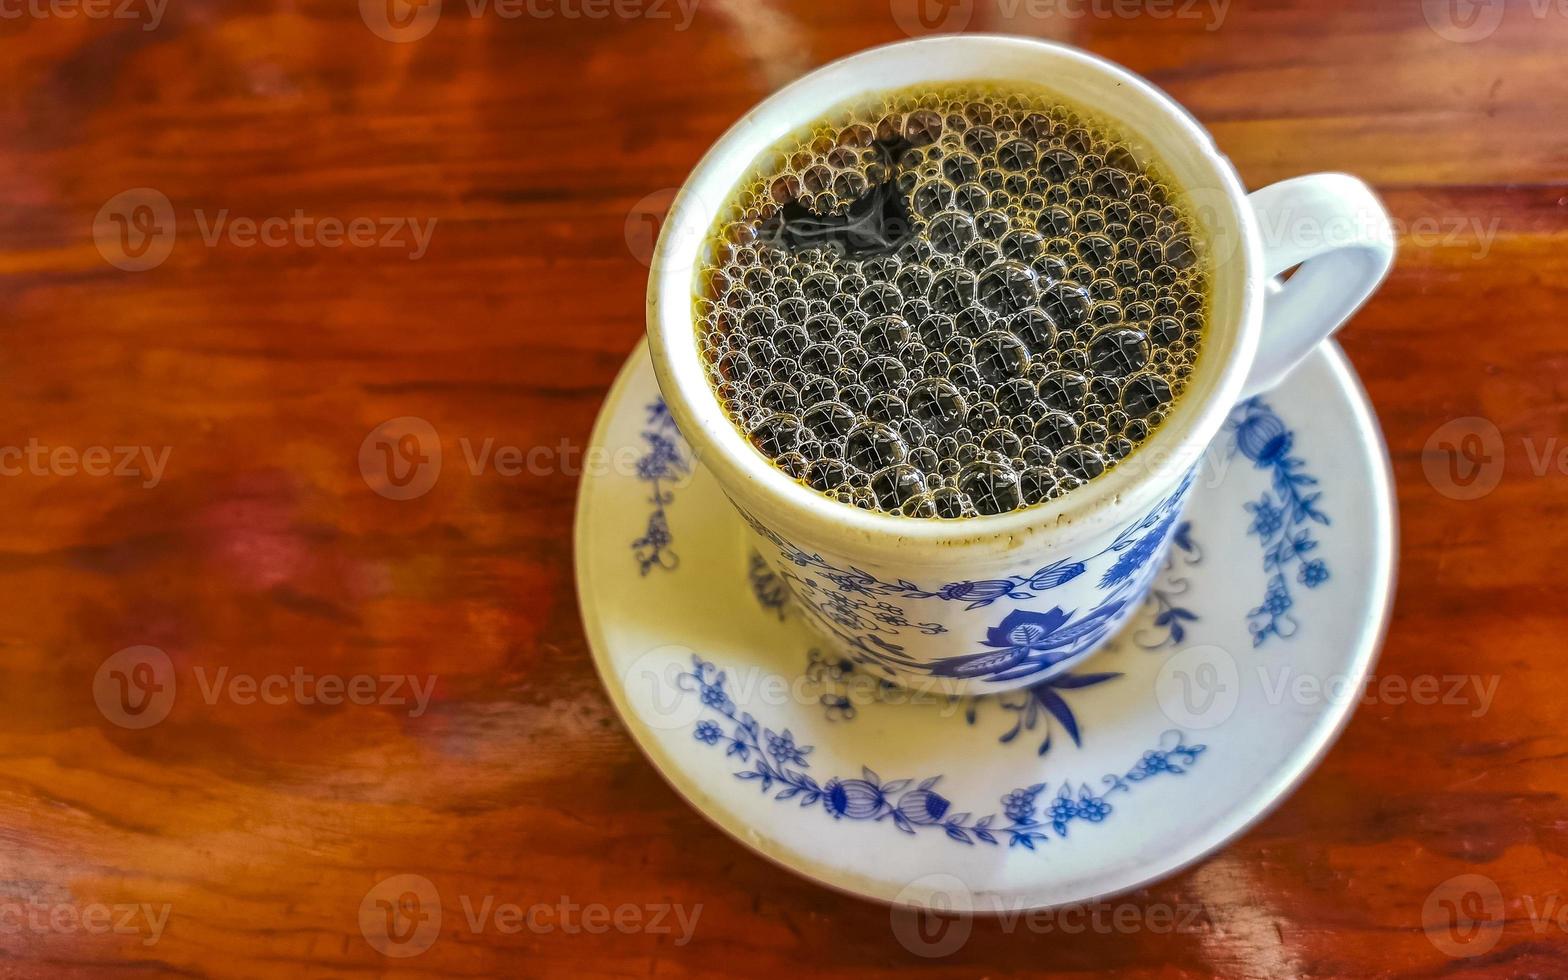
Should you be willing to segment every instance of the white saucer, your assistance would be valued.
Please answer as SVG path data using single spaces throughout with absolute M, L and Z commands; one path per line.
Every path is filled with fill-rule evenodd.
M 661 403 L 644 343 L 634 352 L 608 395 L 591 442 L 604 450 L 581 486 L 576 527 L 577 583 L 589 641 L 604 684 L 632 735 L 670 784 L 724 831 L 792 871 L 855 895 L 912 906 L 995 912 L 1082 902 L 1145 885 L 1211 853 L 1256 821 L 1303 779 L 1340 732 L 1361 692 L 1387 622 L 1392 590 L 1395 523 L 1386 448 L 1362 389 L 1338 347 L 1320 348 L 1275 392 L 1237 409 L 1202 470 L 1171 559 L 1146 607 L 1112 645 L 1071 674 L 1032 690 L 980 699 L 912 698 L 823 656 L 775 577 L 749 555 L 742 523 L 709 475 L 693 466 Z M 1265 553 L 1284 557 L 1283 570 L 1265 572 Z M 1282 493 L 1305 506 L 1281 508 Z

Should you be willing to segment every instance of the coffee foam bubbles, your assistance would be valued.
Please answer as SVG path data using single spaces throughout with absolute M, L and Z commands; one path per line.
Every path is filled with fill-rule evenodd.
M 1201 344 L 1207 307 L 1204 258 L 1175 195 L 1117 134 L 1049 97 L 956 88 L 897 94 L 843 113 L 771 151 L 733 196 L 712 237 L 696 303 L 698 342 L 715 394 L 734 424 L 781 470 L 825 495 L 863 508 L 914 517 L 951 518 L 1000 513 L 1055 499 L 1118 465 L 1159 425 L 1191 376 Z M 889 254 L 853 259 L 829 247 L 787 248 L 764 240 L 761 229 L 786 203 L 799 202 L 822 214 L 844 214 L 864 194 L 890 179 L 906 198 L 913 233 Z M 907 147 L 891 168 L 877 141 Z

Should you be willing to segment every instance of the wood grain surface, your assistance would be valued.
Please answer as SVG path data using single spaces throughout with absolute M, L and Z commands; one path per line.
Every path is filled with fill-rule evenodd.
M 1197 909 L 1184 928 L 1038 928 L 986 920 L 947 958 L 913 957 L 893 936 L 887 910 L 799 881 L 729 840 L 680 800 L 642 759 L 598 686 L 575 603 L 570 535 L 579 455 L 609 382 L 640 334 L 650 230 L 703 149 L 755 101 L 807 68 L 926 28 L 905 0 L 535 0 L 409 4 L 318 0 L 0 0 L 0 869 L 0 976 L 925 976 L 1562 976 L 1568 973 L 1568 738 L 1563 549 L 1568 540 L 1568 177 L 1568 9 L 1559 3 L 1278 0 L 930 0 L 936 28 L 1004 31 L 1068 40 L 1144 74 L 1192 109 L 1253 187 L 1303 172 L 1345 169 L 1375 184 L 1402 228 L 1398 263 L 1386 286 L 1341 335 L 1384 424 L 1397 478 L 1402 540 L 1397 606 L 1378 674 L 1493 679 L 1495 699 L 1368 702 L 1317 772 L 1263 824 L 1206 862 L 1120 903 Z M 381 421 L 422 417 L 448 436 L 549 451 L 543 473 L 453 473 L 412 501 L 376 494 L 361 475 L 360 446 Z M 427 877 L 446 899 L 445 924 L 418 957 L 385 956 L 367 936 L 402 874 Z M 415 677 L 425 693 L 345 690 L 245 686 L 297 677 Z M 470 928 L 456 895 L 478 906 L 551 907 L 520 928 Z M 1471 932 L 1423 928 L 1466 895 L 1485 923 Z M 620 925 L 587 920 L 561 902 L 626 911 Z M 159 702 L 163 671 L 178 677 L 178 698 Z M 689 938 L 674 916 L 701 907 Z

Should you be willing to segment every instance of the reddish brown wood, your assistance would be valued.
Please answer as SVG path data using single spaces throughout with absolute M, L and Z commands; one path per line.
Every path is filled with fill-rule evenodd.
M 551 17 L 472 16 L 454 0 L 426 39 L 392 44 L 371 33 L 353 3 L 171 0 L 160 22 L 54 15 L 8 0 L 0 39 L 0 445 L 170 447 L 160 483 L 55 472 L 0 477 L 0 964 L 5 976 L 142 975 L 646 975 L 999 976 L 1108 971 L 1127 976 L 1561 975 L 1568 972 L 1568 936 L 1556 921 L 1568 857 L 1561 590 L 1565 472 L 1534 473 L 1530 454 L 1568 441 L 1568 356 L 1564 352 L 1568 15 L 1544 4 L 1512 3 L 1490 37 L 1445 40 L 1443 3 L 1232 2 L 1221 19 L 1093 14 L 1123 7 L 975 0 L 967 27 L 1060 37 L 1131 66 L 1192 108 L 1253 186 L 1302 172 L 1343 168 L 1375 183 L 1402 222 L 1436 221 L 1445 235 L 1407 235 L 1392 279 L 1342 336 L 1384 423 L 1398 481 L 1402 535 L 1400 594 L 1379 673 L 1497 676 L 1494 705 L 1368 704 L 1302 790 L 1246 837 L 1193 870 L 1126 900 L 1197 907 L 1192 929 L 1062 935 L 983 922 L 958 954 L 925 962 L 898 946 L 884 909 L 829 893 L 774 868 L 708 826 L 649 769 L 615 718 L 592 669 L 570 584 L 575 475 L 450 477 L 414 503 L 381 499 L 362 482 L 355 456 L 370 427 L 392 416 L 422 416 L 447 434 L 522 446 L 582 446 L 609 381 L 643 329 L 639 212 L 657 215 L 705 147 L 761 95 L 814 64 L 901 36 L 907 4 L 701 0 L 686 31 L 667 18 L 566 18 L 578 0 L 538 0 Z M 134 644 L 155 644 L 188 671 L 435 674 L 434 705 L 419 719 L 385 706 L 209 706 L 185 689 L 166 721 L 141 731 L 112 724 L 91 694 L 104 658 Z M 439 940 L 418 959 L 386 960 L 361 935 L 358 906 L 372 884 L 397 872 L 428 875 L 446 894 L 510 901 L 703 905 L 693 942 L 641 934 L 469 933 L 452 907 Z M 192 214 L 226 208 L 231 216 L 412 217 L 438 224 L 422 259 L 381 248 L 205 246 Z M 1446 498 L 1423 476 L 1422 449 L 1439 424 L 1462 415 L 1492 419 L 1508 453 L 1501 485 L 1476 502 Z M 116 193 L 155 187 L 176 207 L 178 241 L 166 262 L 146 272 L 121 272 L 94 246 L 93 217 Z M 1458 873 L 1488 875 L 1507 901 L 1501 941 L 1482 957 L 1450 959 L 1422 931 L 1423 901 Z M 161 938 L 18 925 L 3 909 L 97 904 L 170 905 Z

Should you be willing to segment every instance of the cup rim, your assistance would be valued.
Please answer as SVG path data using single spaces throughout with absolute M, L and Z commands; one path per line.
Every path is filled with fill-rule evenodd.
M 857 551 L 918 563 L 951 563 L 956 545 L 983 546 L 1010 552 L 1047 532 L 1053 541 L 1098 529 L 1141 513 L 1197 462 L 1238 399 L 1255 354 L 1261 323 L 1261 239 L 1238 174 L 1200 123 L 1185 109 L 1145 79 L 1112 62 L 1067 44 L 1002 34 L 933 35 L 865 49 L 817 68 L 767 97 L 735 123 L 704 155 L 672 202 L 652 259 L 647 299 L 647 328 L 655 373 L 673 419 L 698 461 L 709 467 L 734 502 L 781 529 L 821 533 L 824 524 L 854 540 Z M 1056 499 L 1003 514 L 948 520 L 910 518 L 871 511 L 834 500 L 792 479 L 756 450 L 721 409 L 701 362 L 692 313 L 697 252 L 739 179 L 765 148 L 850 97 L 795 106 L 801 95 L 829 76 L 922 48 L 973 48 L 976 53 L 1006 45 L 1104 76 L 1155 112 L 1197 155 L 1229 211 L 1220 216 L 1238 232 L 1239 250 L 1210 273 L 1241 275 L 1234 337 L 1226 356 L 1203 358 L 1170 415 L 1131 455 L 1098 477 Z M 969 76 L 976 81 L 1000 81 L 980 69 Z M 1160 153 L 1171 144 L 1145 138 Z M 733 167 L 738 148 L 754 144 Z

